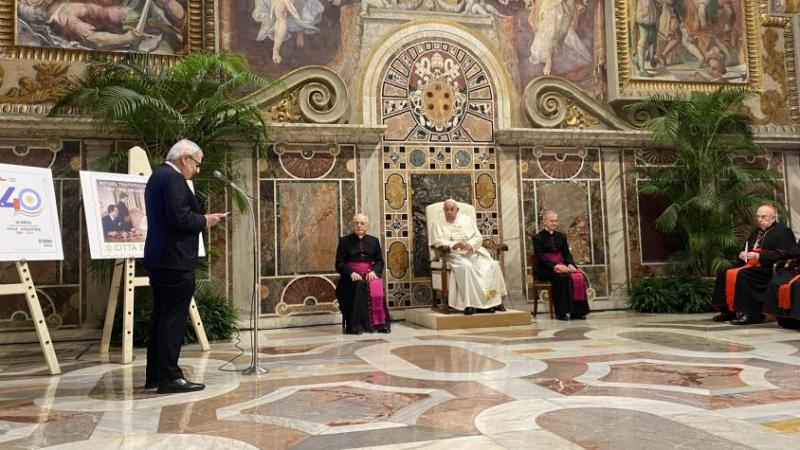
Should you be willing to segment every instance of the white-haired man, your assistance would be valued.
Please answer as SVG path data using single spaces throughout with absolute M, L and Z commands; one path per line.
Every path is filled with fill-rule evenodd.
M 504 310 L 502 299 L 507 293 L 501 268 L 498 262 L 493 259 L 487 250 L 482 247 L 483 238 L 475 224 L 474 219 L 459 213 L 459 207 L 455 200 L 449 199 L 444 202 L 443 208 L 444 220 L 439 220 L 432 228 L 429 241 L 432 245 L 449 247 L 451 251 L 448 257 L 452 269 L 448 280 L 449 290 L 448 305 L 469 315 L 479 310 Z
M 199 233 L 218 224 L 227 215 L 223 214 L 202 214 L 199 202 L 186 182 L 199 172 L 203 157 L 203 153 L 199 146 L 190 140 L 182 139 L 172 146 L 166 157 L 166 162 L 157 168 L 148 180 L 145 190 L 145 202 L 149 227 L 144 248 L 144 266 L 149 276 L 154 298 L 147 355 L 146 388 L 158 388 L 158 393 L 176 393 L 203 390 L 205 385 L 187 381 L 178 365 L 178 361 L 190 304 L 195 288 L 195 270 L 198 260 Z

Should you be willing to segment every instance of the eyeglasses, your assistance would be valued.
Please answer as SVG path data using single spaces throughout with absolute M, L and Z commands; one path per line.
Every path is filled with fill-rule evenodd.
M 759 219 L 768 219 L 773 218 L 776 216 L 772 215 L 756 215 L 756 218 Z
M 189 159 L 193 161 L 196 166 L 197 170 L 199 170 L 201 166 L 202 163 L 197 161 L 195 158 L 190 155 L 186 155 Z

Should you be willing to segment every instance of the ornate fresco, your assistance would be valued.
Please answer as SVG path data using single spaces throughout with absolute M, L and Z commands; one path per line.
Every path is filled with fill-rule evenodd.
M 526 274 L 531 271 L 530 260 L 533 249 L 532 237 L 542 229 L 541 211 L 554 209 L 559 215 L 559 227 L 567 236 L 571 252 L 576 262 L 587 274 L 598 298 L 608 297 L 608 276 L 605 208 L 602 187 L 603 182 L 602 166 L 600 162 L 600 149 L 535 147 L 519 149 L 522 210 L 524 225 L 524 250 Z

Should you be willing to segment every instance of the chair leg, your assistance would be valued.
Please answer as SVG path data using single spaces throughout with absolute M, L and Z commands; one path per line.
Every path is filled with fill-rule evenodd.
M 534 300 L 533 311 L 533 316 L 536 317 L 538 312 L 538 305 L 539 301 L 538 296 L 538 292 L 535 286 L 535 284 L 532 289 L 533 291 Z
M 547 290 L 549 307 L 550 315 L 550 319 L 553 320 L 555 315 L 554 309 L 554 305 L 552 297 L 552 288 L 548 288 Z

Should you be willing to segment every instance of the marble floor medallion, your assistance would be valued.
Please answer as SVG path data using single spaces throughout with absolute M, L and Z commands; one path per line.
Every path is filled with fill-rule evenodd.
M 192 344 L 184 347 L 180 364 L 187 378 L 207 384 L 206 390 L 185 394 L 160 395 L 144 388 L 145 350 L 136 348 L 133 364 L 119 365 L 119 354 L 100 356 L 96 342 L 56 343 L 63 374 L 49 377 L 37 345 L 0 345 L 0 449 L 104 450 L 109 449 L 277 449 L 310 450 L 378 449 L 489 450 L 509 449 L 578 450 L 687 449 L 720 450 L 800 450 L 800 333 L 769 324 L 752 327 L 737 327 L 710 321 L 711 315 L 643 315 L 624 312 L 593 313 L 585 322 L 558 322 L 540 316 L 534 324 L 506 328 L 432 331 L 401 322 L 394 323 L 388 335 L 342 335 L 339 325 L 262 331 L 258 365 L 270 371 L 259 376 L 241 374 L 249 364 L 249 349 L 242 355 L 232 342 L 214 342 L 209 353 Z M 249 332 L 242 332 L 241 343 L 251 342 Z

